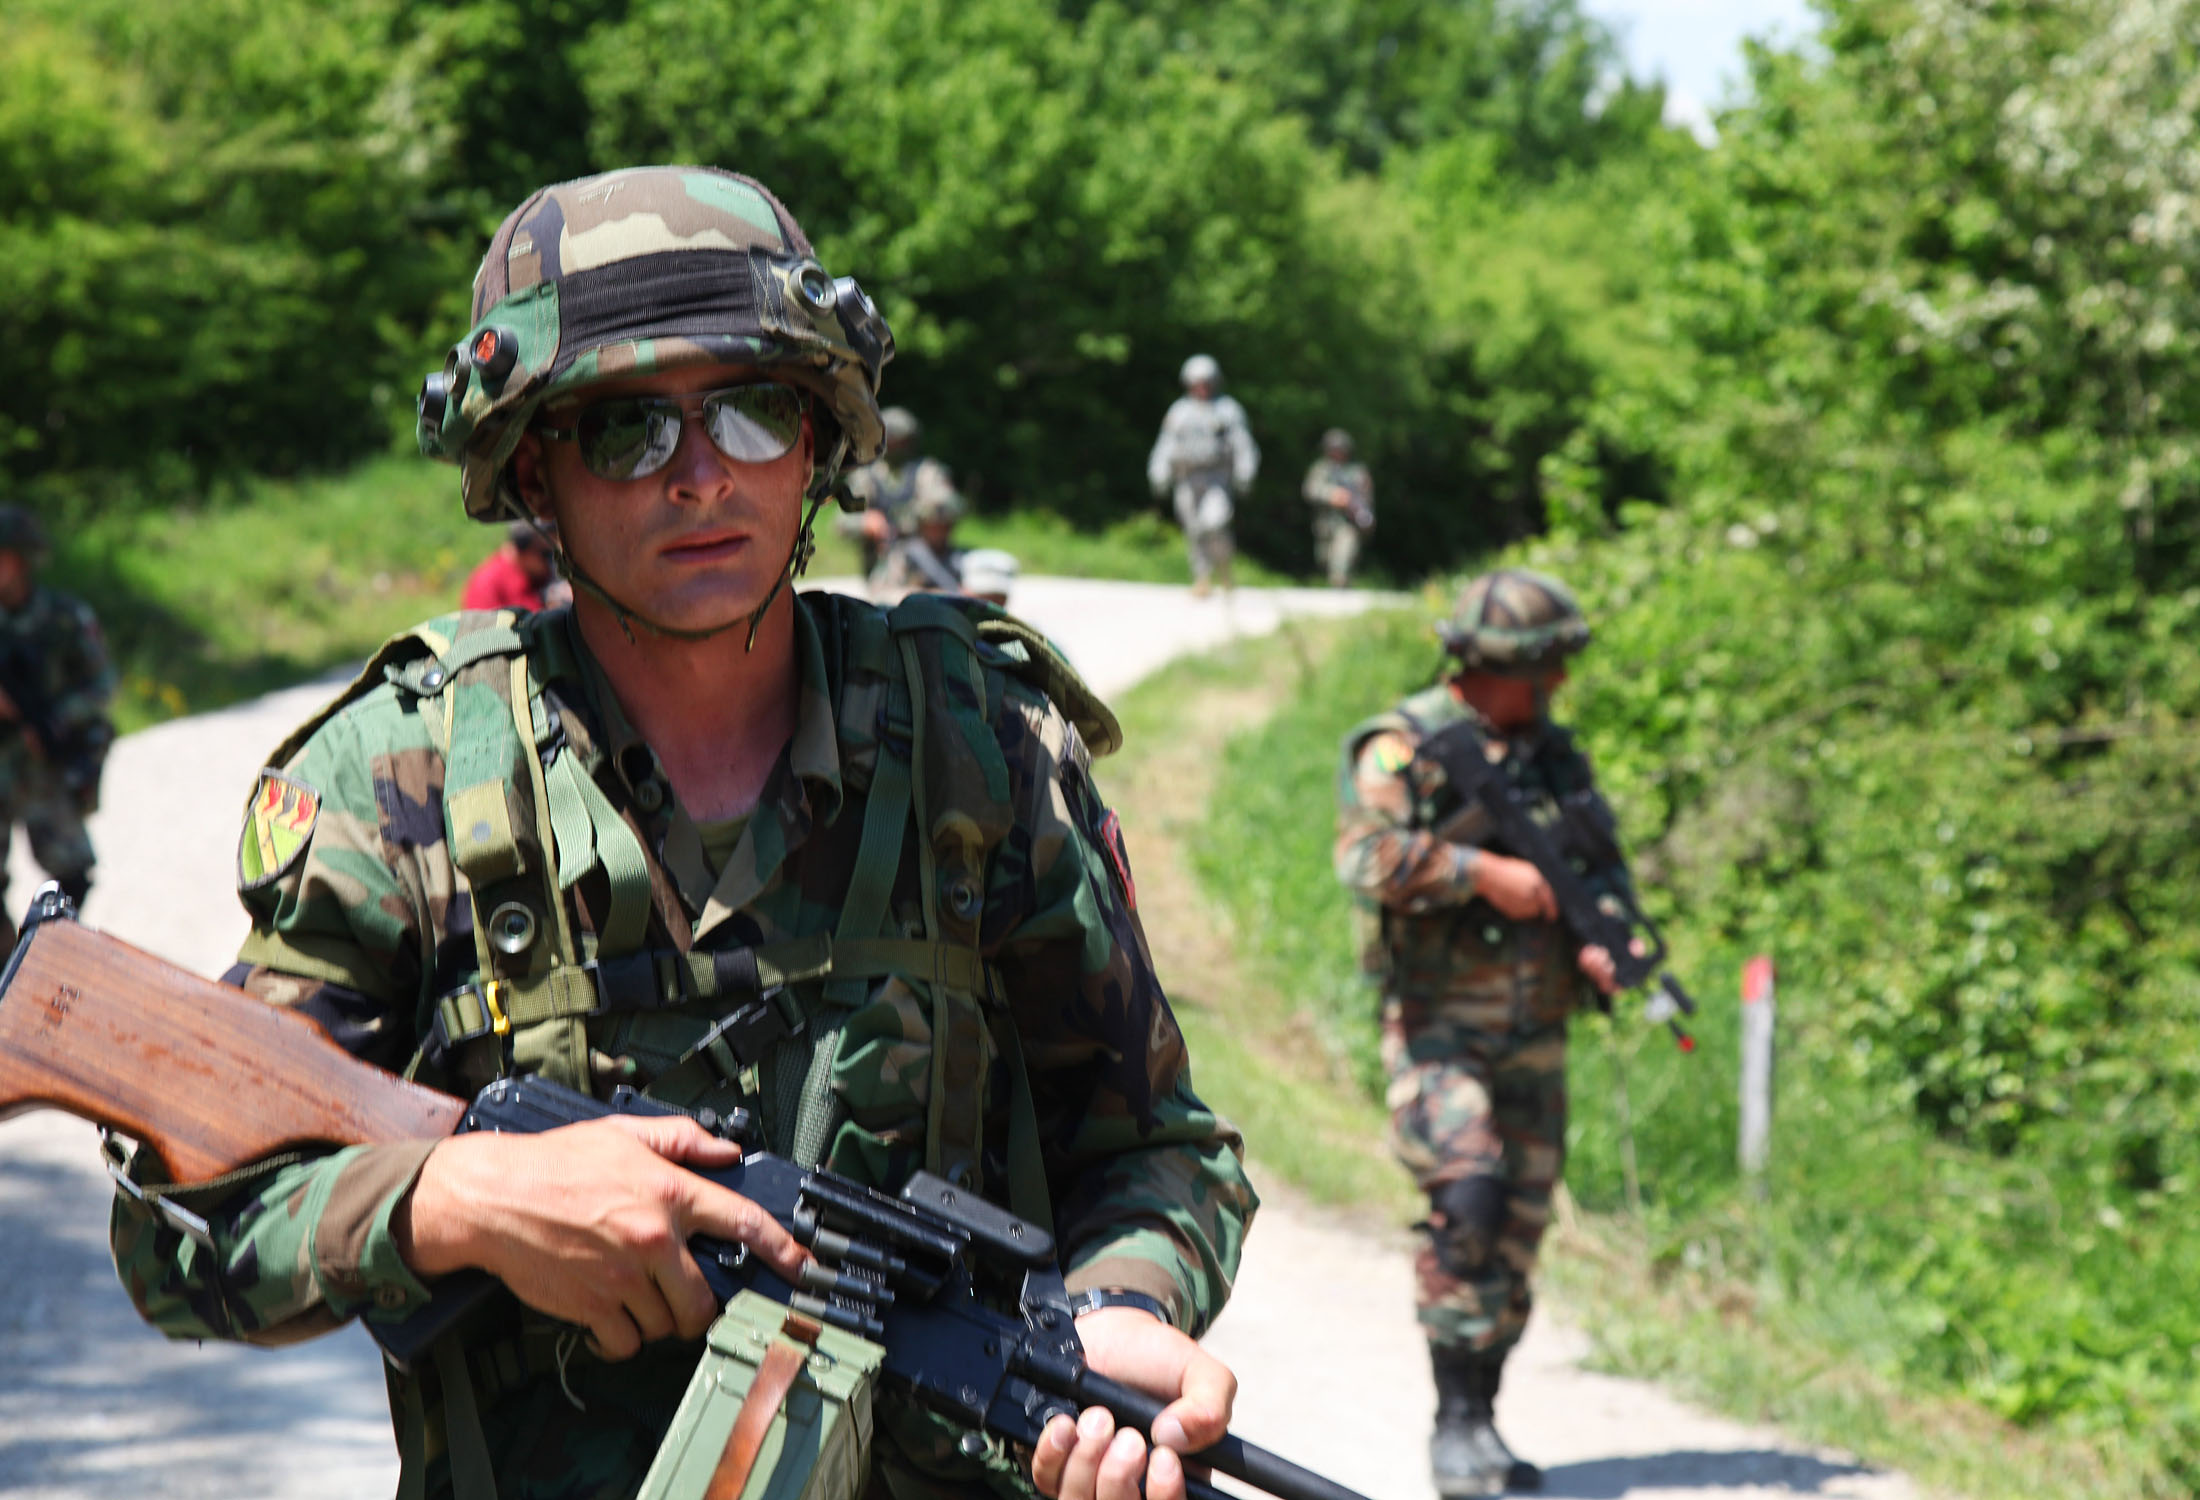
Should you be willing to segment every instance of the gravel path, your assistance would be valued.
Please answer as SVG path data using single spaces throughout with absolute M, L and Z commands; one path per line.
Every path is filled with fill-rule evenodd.
M 34 1113 L 0 1124 L 0 1267 L 10 1294 L 0 1304 L 0 1493 L 26 1500 L 251 1497 L 351 1500 L 393 1493 L 396 1470 L 376 1352 L 357 1330 L 286 1351 L 168 1343 L 141 1325 L 114 1280 L 105 1245 L 106 1185 L 90 1128 L 53 1113 Z M 1209 1341 L 1242 1375 L 1238 1431 L 1382 1500 L 1427 1500 L 1423 1446 L 1432 1399 L 1400 1240 L 1323 1218 L 1271 1191 L 1231 1305 Z M 267 750 L 336 687 L 318 683 L 133 735 L 116 745 L 94 831 L 103 861 L 87 920 L 204 973 L 222 972 L 243 934 L 231 867 L 241 801 Z M 1816 1495 L 1908 1500 L 1908 1483 L 1683 1406 L 1650 1387 L 1581 1371 L 1587 1338 L 1540 1315 L 1510 1373 L 1501 1410 L 1516 1446 L 1552 1466 L 1547 1494 L 1567 1497 Z M 1272 628 L 1287 614 L 1333 614 L 1363 607 L 1366 596 L 1311 590 L 1242 590 L 1233 601 L 1195 600 L 1178 587 L 1030 578 L 1018 587 L 1017 608 L 1058 642 L 1101 693 L 1115 693 L 1176 654 Z M 17 848 L 9 900 L 19 908 L 37 879 Z

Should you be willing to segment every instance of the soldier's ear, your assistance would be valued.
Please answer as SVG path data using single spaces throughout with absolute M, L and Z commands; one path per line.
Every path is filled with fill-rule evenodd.
M 544 521 L 555 520 L 545 469 L 542 442 L 538 434 L 530 431 L 522 434 L 509 462 L 513 488 L 532 515 Z

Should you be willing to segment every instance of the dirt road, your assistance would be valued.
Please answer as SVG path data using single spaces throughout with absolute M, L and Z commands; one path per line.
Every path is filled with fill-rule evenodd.
M 0 1476 L 0 1493 L 30 1500 L 249 1497 L 349 1500 L 393 1493 L 395 1470 L 376 1352 L 356 1330 L 287 1352 L 167 1343 L 140 1325 L 114 1280 L 105 1249 L 106 1187 L 89 1127 L 43 1112 L 0 1125 Z M 1403 1256 L 1393 1238 L 1311 1215 L 1273 1191 L 1250 1245 L 1236 1296 L 1210 1342 L 1242 1375 L 1239 1430 L 1382 1500 L 1426 1500 L 1423 1448 L 1431 1397 Z M 320 683 L 131 736 L 116 746 L 94 832 L 103 856 L 87 919 L 202 972 L 220 973 L 243 935 L 231 868 L 240 800 L 267 749 L 334 688 Z M 1904 1500 L 1909 1485 L 1676 1404 L 1651 1387 L 1583 1372 L 1584 1336 L 1540 1318 L 1509 1376 L 1500 1411 L 1518 1447 L 1551 1465 L 1549 1494 L 1568 1497 L 1822 1495 Z M 1283 615 L 1357 609 L 1360 598 L 1317 591 L 1243 591 L 1230 606 L 1166 587 L 1032 579 L 1020 586 L 1017 606 L 1066 650 L 1102 693 L 1115 692 L 1176 654 L 1273 626 Z M 19 908 L 36 878 L 16 850 L 10 901 Z

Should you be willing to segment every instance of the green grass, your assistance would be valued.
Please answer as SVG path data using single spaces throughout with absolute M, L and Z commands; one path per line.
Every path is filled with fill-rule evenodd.
M 229 502 L 203 509 L 106 517 L 62 536 L 52 573 L 57 584 L 84 595 L 102 618 L 122 678 L 116 714 L 123 729 L 249 697 L 363 658 L 382 638 L 434 613 L 453 607 L 466 572 L 496 544 L 495 532 L 468 521 L 459 505 L 455 470 L 395 457 L 370 462 L 340 476 L 293 482 L 256 481 Z
M 1225 963 L 1212 968 L 1163 975 L 1195 1063 L 1195 1083 L 1203 1099 L 1240 1129 L 1247 1139 L 1257 1182 L 1278 1176 L 1320 1203 L 1399 1224 L 1415 1213 L 1409 1184 L 1384 1147 L 1384 1115 L 1374 1099 L 1342 1077 L 1322 1041 L 1293 1019 L 1291 1007 L 1267 975 Z M 1255 684 L 1280 701 L 1297 690 L 1309 663 L 1336 638 L 1332 627 L 1291 630 L 1176 661 L 1132 687 L 1114 705 L 1125 732 L 1126 750 L 1096 766 L 1096 778 L 1137 842 L 1157 827 L 1179 840 L 1199 834 L 1199 810 L 1209 791 L 1196 783 L 1203 772 L 1211 778 L 1221 738 L 1186 717 L 1186 706 Z M 1149 912 L 1148 923 L 1213 921 L 1213 911 Z M 1149 862 L 1139 853 L 1142 883 L 1153 879 Z
M 2122 1231 L 2082 1213 L 2083 1185 L 2044 1182 L 2035 1168 L 1942 1143 L 1845 1063 L 1804 982 L 1783 989 L 1782 1088 L 1774 1164 L 1762 1202 L 1739 1179 L 1733 1158 L 1738 953 L 1676 926 L 1676 960 L 1704 1003 L 1695 1054 L 1683 1055 L 1624 1001 L 1617 1021 L 1578 1021 L 1571 1055 L 1567 1177 L 1593 1257 L 1552 1256 L 1552 1281 L 1594 1331 L 1612 1368 L 1672 1381 L 1734 1411 L 1907 1468 L 1927 1483 L 1981 1497 L 2052 1492 L 2085 1496 L 2190 1494 L 2170 1460 L 2184 1391 L 2154 1377 L 2166 1309 L 2193 1304 L 2176 1258 L 2134 1256 L 2154 1270 L 2144 1282 L 2113 1274 Z M 1379 1128 L 1374 1007 L 1356 971 L 1353 911 L 1329 870 L 1338 743 L 1348 726 L 1429 680 L 1436 663 L 1422 612 L 1379 615 L 1340 626 L 1341 643 L 1301 655 L 1296 686 L 1267 723 L 1229 739 L 1206 813 L 1189 841 L 1201 884 L 1236 933 L 1241 962 L 1284 1002 L 1265 1017 L 1238 1018 L 1217 1045 L 1223 1058 L 1260 1057 L 1264 1038 L 1314 1034 L 1334 1067 L 1312 1085 L 1352 1095 L 1331 1117 Z M 2062 1387 L 2113 1372 L 2149 1404 L 2135 1411 L 2071 1410 Z M 1619 1100 L 1623 1074 L 1640 1174 L 1641 1217 L 1627 1213 Z M 1289 1175 L 1306 1170 L 1304 1158 L 1280 1151 L 1273 1161 Z M 1252 1150 L 1268 1152 L 1265 1117 Z M 1185 678 L 1175 701 L 1196 702 Z

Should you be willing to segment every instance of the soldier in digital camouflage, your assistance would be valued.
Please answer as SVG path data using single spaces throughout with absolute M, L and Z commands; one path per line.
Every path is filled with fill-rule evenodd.
M 84 819 L 97 808 L 101 772 L 115 732 L 107 713 L 116 684 L 97 619 L 85 603 L 38 581 L 50 547 L 43 527 L 28 510 L 0 504 L 0 845 L 15 825 L 23 825 L 36 863 L 80 906 L 90 888 L 96 857 Z M 0 934 L 12 945 L 15 929 L 6 899 L 6 872 L 0 867 Z
M 1312 464 L 1302 484 L 1302 497 L 1311 508 L 1316 557 L 1332 587 L 1348 587 L 1364 533 L 1374 527 L 1373 483 L 1366 465 L 1355 460 L 1353 438 L 1342 428 L 1331 428 L 1322 436 L 1321 455 Z
M 462 1094 L 500 1075 L 537 1074 L 601 1094 L 627 1083 L 680 1107 L 751 1110 L 769 1149 L 891 1191 L 921 1167 L 1053 1226 L 1090 1363 L 1168 1399 L 1153 1452 L 1099 1409 L 1051 1425 L 1032 1454 L 977 1443 L 880 1391 L 866 1496 L 1041 1492 L 1077 1500 L 1182 1499 L 1182 1453 L 1223 1433 L 1235 1380 L 1193 1341 L 1222 1307 L 1255 1204 L 1235 1133 L 1195 1096 L 1184 1041 L 1151 965 L 1119 825 L 1095 792 L 1088 761 L 1117 744 L 1115 721 L 1035 632 L 980 603 L 924 594 L 895 609 L 791 588 L 838 469 L 881 450 L 876 391 L 892 338 L 855 282 L 829 276 L 787 210 L 757 182 L 715 169 L 622 169 L 536 192 L 496 232 L 474 287 L 474 326 L 421 395 L 422 447 L 458 462 L 472 515 L 551 519 L 577 602 L 567 610 L 446 616 L 388 644 L 353 687 L 277 749 L 245 807 L 237 874 L 253 927 L 231 981 L 311 1016 L 352 1053 Z M 481 1267 L 518 1295 L 390 1380 L 407 1495 L 632 1496 L 696 1367 L 716 1306 L 685 1245 L 697 1233 L 739 1241 L 785 1275 L 808 1254 L 755 1206 L 677 1164 L 727 1165 L 739 1152 L 689 1119 L 616 1117 L 533 1136 L 475 1134 L 287 1159 L 188 1200 L 209 1224 L 204 1244 L 123 1196 L 112 1220 L 117 1269 L 142 1312 L 171 1336 L 279 1343 L 419 1310 L 439 1277 Z M 751 1057 L 709 1040 L 713 1021 L 760 998 L 794 1013 L 801 1030 Z
M 837 529 L 857 544 L 863 576 L 873 577 L 897 540 L 910 534 L 915 526 L 915 504 L 925 494 L 941 491 L 954 492 L 953 476 L 944 464 L 923 454 L 923 424 L 906 409 L 895 405 L 881 412 L 886 447 L 873 462 L 856 467 L 845 478 L 847 489 L 863 508 L 838 518 Z
M 965 513 L 964 502 L 942 471 L 937 477 L 920 477 L 918 491 L 909 507 L 910 529 L 893 543 L 869 584 L 869 594 L 874 601 L 891 604 L 914 592 L 968 593 L 961 576 L 964 550 L 954 544 L 954 529 Z
M 1555 578 L 1509 568 L 1470 581 L 1440 634 L 1454 665 L 1445 679 L 1353 729 L 1343 746 L 1335 870 L 1371 918 L 1363 962 L 1382 990 L 1382 1035 L 1395 1150 L 1431 1203 L 1426 1238 L 1416 1257 L 1417 1312 L 1430 1346 L 1439 1403 L 1430 1457 L 1437 1490 L 1450 1497 L 1538 1487 L 1541 1471 L 1511 1455 L 1493 1426 L 1504 1357 L 1522 1335 L 1531 1307 L 1531 1277 L 1562 1165 L 1566 1115 L 1565 1071 L 1568 1016 L 1615 988 L 1613 957 L 1600 947 L 1574 948 L 1559 922 L 1552 890 L 1534 865 L 1493 846 L 1488 811 L 1458 795 L 1420 745 L 1462 721 L 1477 725 L 1485 753 L 1531 798 L 1539 816 L 1555 817 L 1561 799 L 1594 790 L 1589 761 L 1547 716 L 1548 701 L 1590 633 L 1570 593 Z M 1591 883 L 1609 892 L 1628 878 L 1619 864 L 1590 872 Z
M 1259 470 L 1260 454 L 1241 403 L 1222 391 L 1222 368 L 1210 355 L 1194 354 L 1180 368 L 1180 384 L 1185 392 L 1169 406 L 1148 460 L 1147 477 L 1155 497 L 1170 499 L 1185 538 L 1195 594 L 1205 595 L 1216 582 L 1229 589 L 1234 551 L 1234 498 L 1249 491 Z

